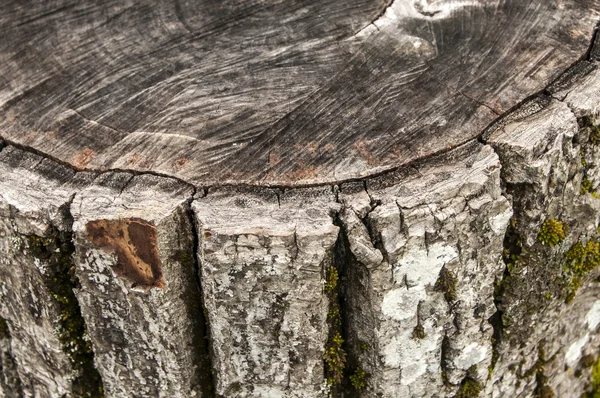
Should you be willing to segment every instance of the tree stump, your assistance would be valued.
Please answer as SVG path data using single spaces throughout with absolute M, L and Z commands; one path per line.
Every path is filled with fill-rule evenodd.
M 599 0 L 457 0 L 239 1 L 6 1 L 0 7 L 0 397 L 575 397 L 600 395 L 600 117 L 600 46 L 594 46 Z

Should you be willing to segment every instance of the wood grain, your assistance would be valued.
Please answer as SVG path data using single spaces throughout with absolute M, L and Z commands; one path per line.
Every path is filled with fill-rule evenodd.
M 171 175 L 199 186 L 230 185 L 297 186 L 339 182 L 374 175 L 455 147 L 477 137 L 493 120 L 553 81 L 588 50 L 600 9 L 600 0 L 474 0 L 468 1 L 446 0 L 334 0 L 268 0 L 126 1 L 80 2 L 76 1 L 6 0 L 0 6 L 0 136 L 8 142 L 25 146 L 84 170 L 126 169 Z

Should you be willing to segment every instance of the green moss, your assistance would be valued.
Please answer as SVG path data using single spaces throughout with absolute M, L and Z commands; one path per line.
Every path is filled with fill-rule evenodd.
M 327 274 L 327 276 L 324 288 L 327 295 L 330 295 L 336 290 L 339 277 L 337 269 L 334 267 L 329 267 Z
M 327 269 L 324 289 L 329 301 L 329 308 L 327 320 L 329 327 L 329 337 L 327 341 L 323 358 L 325 365 L 325 371 L 328 383 L 333 388 L 341 383 L 343 379 L 347 360 L 346 352 L 343 347 L 344 340 L 341 334 L 341 317 L 338 293 L 339 289 L 338 284 L 339 275 L 338 270 L 332 266 Z
M 467 377 L 461 384 L 455 398 L 470 398 L 477 397 L 480 395 L 482 388 L 480 384 L 476 381 Z
M 580 150 L 581 163 L 582 167 L 587 168 L 587 162 L 585 158 L 585 151 L 582 147 Z
M 56 327 L 59 340 L 74 372 L 72 383 L 72 398 L 97 398 L 104 397 L 100 376 L 93 364 L 94 355 L 83 318 L 73 290 L 77 283 L 74 273 L 74 265 L 72 257 L 74 250 L 70 233 L 51 230 L 46 238 L 33 235 L 26 236 L 27 244 L 27 249 L 31 255 L 47 264 L 47 271 L 44 275 L 44 282 L 58 306 L 60 317 L 57 321 Z
M 368 350 L 368 346 L 367 343 L 363 342 L 361 342 L 360 347 L 362 352 L 366 352 Z
M 596 240 L 600 237 L 596 236 L 585 243 L 579 242 L 575 244 L 564 254 L 565 262 L 563 272 L 568 281 L 566 298 L 566 302 L 569 303 L 574 299 L 577 291 L 581 285 L 584 278 L 592 271 L 600 265 L 600 243 Z
M 592 181 L 586 178 L 585 177 L 582 181 L 580 189 L 580 193 L 581 195 L 585 195 L 586 193 L 590 193 L 594 192 L 592 188 Z
M 552 219 L 548 219 L 543 223 L 538 235 L 538 240 L 543 243 L 551 247 L 555 246 L 559 243 L 566 238 L 568 232 L 568 228 L 566 224 L 562 222 Z
M 326 371 L 328 375 L 328 381 L 330 385 L 335 385 L 340 384 L 342 380 L 346 362 L 346 354 L 342 346 L 344 341 L 340 333 L 336 332 L 328 341 L 324 356 L 323 357 L 326 367 Z
M 426 334 L 423 326 L 419 324 L 419 325 L 416 326 L 413 331 L 412 336 L 415 339 L 424 339 L 426 336 Z
M 446 267 L 443 267 L 437 280 L 434 286 L 434 290 L 439 291 L 444 293 L 445 300 L 449 302 L 455 302 L 458 298 L 456 290 L 456 286 L 457 282 L 456 278 L 451 271 L 447 270 Z
M 353 374 L 349 376 L 350 381 L 353 387 L 357 390 L 361 390 L 365 388 L 366 386 L 366 374 L 360 367 L 355 370 Z
M 600 398 L 600 356 L 599 356 L 592 368 L 591 375 L 591 381 L 587 388 L 587 390 L 582 396 L 582 398 Z

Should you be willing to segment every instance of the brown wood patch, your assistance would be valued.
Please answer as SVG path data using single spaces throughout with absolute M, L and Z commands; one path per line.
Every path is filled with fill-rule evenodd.
M 88 222 L 86 226 L 87 237 L 92 243 L 108 253 L 115 253 L 117 257 L 117 262 L 112 268 L 117 275 L 131 284 L 131 288 L 141 288 L 147 291 L 152 288 L 164 288 L 165 284 L 161 268 L 161 263 L 158 250 L 156 227 L 140 219 L 131 218 L 118 220 L 96 220 Z

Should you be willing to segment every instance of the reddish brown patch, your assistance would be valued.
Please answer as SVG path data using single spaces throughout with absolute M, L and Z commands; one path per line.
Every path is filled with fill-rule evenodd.
M 189 161 L 189 158 L 185 157 L 180 157 L 182 158 L 175 159 L 173 162 L 172 166 L 174 170 L 178 171 L 182 169 Z
M 324 150 L 328 152 L 332 152 L 335 151 L 336 147 L 332 144 L 330 143 L 328 143 L 324 145 Z
M 152 288 L 164 288 L 165 284 L 161 269 L 161 262 L 159 257 L 156 227 L 142 220 L 132 218 L 119 220 L 97 220 L 88 222 L 86 229 L 88 239 L 103 250 L 109 253 L 117 253 L 117 264 L 112 267 L 113 271 L 121 278 L 131 283 L 131 287 L 143 288 L 147 291 Z
M 134 166 L 135 165 L 141 161 L 141 158 L 139 154 L 135 153 L 130 156 L 129 156 L 127 160 L 127 164 L 130 166 Z
M 359 141 L 355 143 L 354 142 L 353 147 L 356 151 L 367 163 L 369 165 L 377 164 L 377 160 L 372 154 L 368 147 L 366 142 L 362 141 Z
M 73 166 L 79 169 L 82 169 L 86 167 L 96 156 L 96 152 L 91 149 L 87 147 L 73 157 Z
M 273 167 L 277 165 L 280 161 L 280 157 L 277 155 L 273 153 L 269 153 L 269 166 Z
M 31 132 L 23 136 L 23 142 L 28 143 L 32 142 L 37 136 L 39 134 L 36 132 Z

